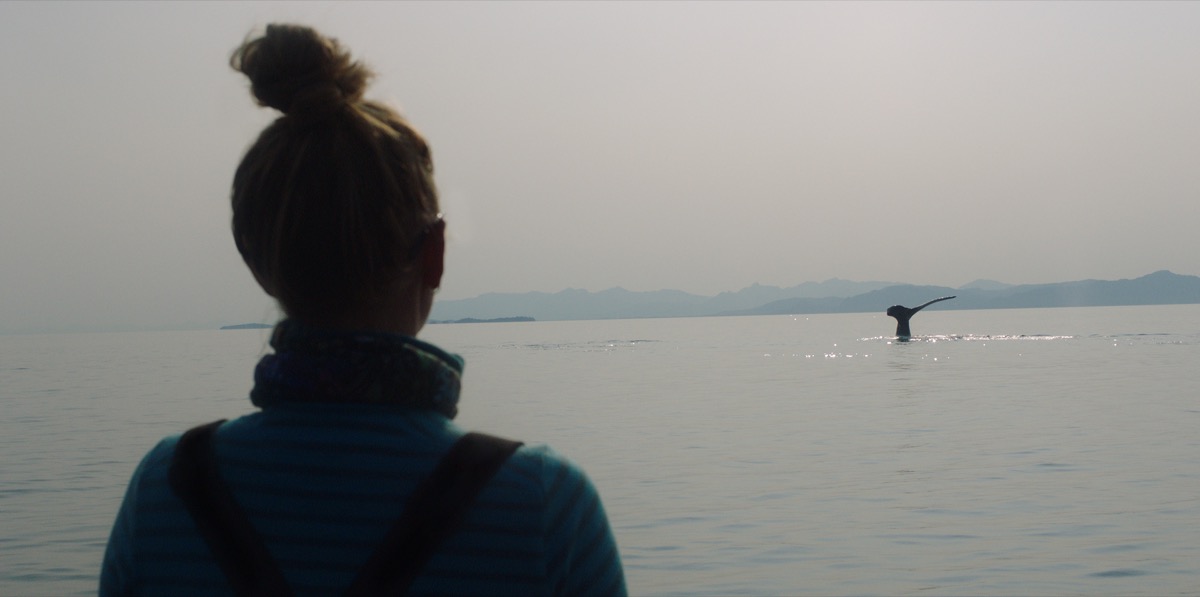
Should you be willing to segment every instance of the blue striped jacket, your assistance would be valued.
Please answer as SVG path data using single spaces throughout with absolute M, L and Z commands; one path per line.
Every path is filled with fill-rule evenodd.
M 221 474 L 254 524 L 296 595 L 337 595 L 346 589 L 397 517 L 408 495 L 463 433 L 443 413 L 387 404 L 300 403 L 279 405 L 227 422 L 218 429 L 214 443 Z M 616 544 L 595 488 L 579 468 L 546 447 L 521 446 L 486 486 L 458 531 L 444 542 L 409 589 L 415 595 L 625 595 L 626 589 Z M 100 595 L 228 595 L 232 591 L 183 505 L 168 485 L 168 471 L 179 436 L 167 437 L 148 453 L 133 475 L 115 523 L 104 558 L 100 584 Z

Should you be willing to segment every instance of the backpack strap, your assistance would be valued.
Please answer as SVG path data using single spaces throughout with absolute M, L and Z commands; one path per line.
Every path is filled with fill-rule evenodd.
M 503 464 L 522 443 L 479 433 L 468 433 L 459 439 L 441 460 L 431 475 L 422 482 L 410 497 L 400 517 L 347 591 L 348 596 L 395 595 L 404 594 L 443 541 L 453 534 L 465 520 L 468 510 L 482 490 Z
M 201 536 L 205 541 L 236 594 L 244 596 L 266 595 L 279 596 L 293 594 L 263 541 L 217 470 L 211 437 L 224 419 L 189 429 L 181 438 L 176 447 L 169 473 L 169 482 L 176 495 L 180 498 L 191 515 Z
M 468 433 L 459 439 L 439 462 L 432 474 L 421 482 L 409 499 L 401 515 L 346 592 L 349 596 L 396 595 L 404 593 L 445 539 L 452 535 L 463 522 L 470 507 L 487 483 L 522 443 L 479 433 Z M 189 429 L 178 441 L 169 473 L 170 486 L 185 506 L 236 594 L 244 596 L 270 595 L 275 596 L 292 595 L 291 590 L 263 541 L 217 470 L 211 438 L 224 419 Z

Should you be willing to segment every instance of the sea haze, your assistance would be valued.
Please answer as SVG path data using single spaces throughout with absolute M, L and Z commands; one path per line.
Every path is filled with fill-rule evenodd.
M 1194 593 L 1200 582 L 1200 501 L 1200 409 L 1194 395 L 1200 384 L 1200 305 L 987 310 L 925 310 L 912 320 L 913 342 L 895 342 L 894 321 L 880 313 L 548 322 L 429 326 L 421 336 L 467 359 L 459 423 L 465 427 L 549 445 L 584 467 L 600 490 L 622 553 L 632 595 L 831 595 L 858 594 L 998 595 L 1156 595 Z M 0 336 L 0 376 L 7 415 L 0 422 L 0 512 L 6 527 L 0 546 L 0 593 L 4 595 L 94 594 L 104 543 L 126 483 L 139 458 L 163 436 L 206 421 L 252 411 L 246 396 L 254 363 L 267 349 L 268 330 Z

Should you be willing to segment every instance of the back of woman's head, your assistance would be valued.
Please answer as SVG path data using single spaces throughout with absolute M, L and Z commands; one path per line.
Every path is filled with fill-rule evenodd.
M 414 252 L 424 232 L 437 218 L 438 208 L 429 149 L 423 138 L 389 107 L 362 99 L 372 73 L 332 39 L 300 25 L 269 25 L 264 35 L 244 42 L 232 55 L 231 66 L 249 77 L 256 101 L 284 113 L 263 131 L 245 155 L 236 172 L 232 190 L 233 232 L 239 252 L 265 290 L 277 299 L 288 315 L 306 320 L 344 313 L 410 273 Z

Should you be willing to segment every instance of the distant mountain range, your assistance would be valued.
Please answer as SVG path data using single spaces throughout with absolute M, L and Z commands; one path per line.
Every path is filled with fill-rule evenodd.
M 488 293 L 475 298 L 435 302 L 430 319 L 436 321 L 478 319 L 529 318 L 540 320 L 568 320 L 825 313 L 880 312 L 895 304 L 914 306 L 939 296 L 956 295 L 956 300 L 938 304 L 938 309 L 996 309 L 1200 303 L 1200 277 L 1176 274 L 1163 270 L 1139 278 L 1110 281 L 1094 280 L 1032 285 L 1011 285 L 989 280 L 978 280 L 958 288 L 901 284 L 890 282 L 853 282 L 834 278 L 823 282 L 809 282 L 788 288 L 754 285 L 738 291 L 709 296 L 696 295 L 676 290 L 637 292 L 614 288 L 594 293 L 578 289 L 569 289 L 556 293 Z

